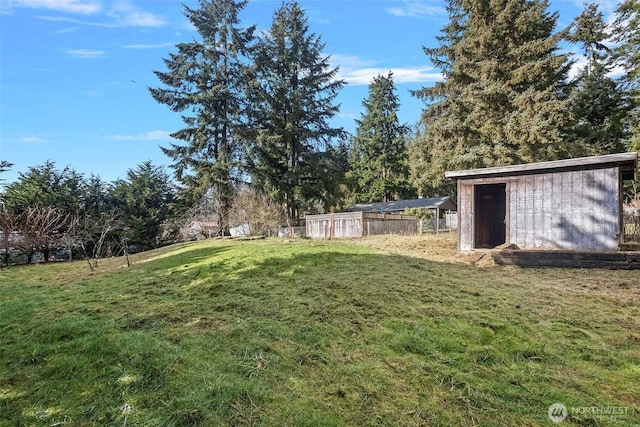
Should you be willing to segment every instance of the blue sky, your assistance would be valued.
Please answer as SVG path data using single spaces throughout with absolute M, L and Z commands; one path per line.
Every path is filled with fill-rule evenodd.
M 165 70 L 163 60 L 178 42 L 190 41 L 197 36 L 182 13 L 182 3 L 196 9 L 199 2 L 191 0 L 0 0 L 0 159 L 16 164 L 11 171 L 1 176 L 10 183 L 30 167 L 52 160 L 61 168 L 67 165 L 86 175 L 93 173 L 108 181 L 125 176 L 127 170 L 148 159 L 159 165 L 169 165 L 170 161 L 158 149 L 172 141 L 168 134 L 182 128 L 180 116 L 152 99 L 146 87 L 160 86 L 152 70 Z M 444 0 L 300 0 L 300 4 L 306 10 L 311 30 L 321 36 L 326 45 L 324 53 L 331 55 L 333 66 L 340 66 L 340 76 L 348 83 L 337 98 L 342 110 L 333 123 L 351 132 L 355 130 L 354 119 L 359 118 L 370 81 L 376 75 L 392 71 L 401 103 L 400 118 L 411 126 L 419 120 L 422 103 L 410 96 L 408 91 L 432 84 L 441 77 L 423 53 L 422 46 L 435 46 L 437 33 L 447 21 Z M 262 29 L 270 27 L 273 11 L 282 3 L 278 0 L 251 0 L 240 17 L 245 26 L 255 23 Z M 551 0 L 550 11 L 560 11 L 559 27 L 565 27 L 582 9 L 582 0 Z M 608 16 L 615 6 L 614 0 L 599 3 Z

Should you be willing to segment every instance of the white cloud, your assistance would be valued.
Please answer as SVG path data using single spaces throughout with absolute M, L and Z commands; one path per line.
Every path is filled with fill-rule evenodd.
M 20 139 L 20 142 L 27 144 L 45 144 L 50 142 L 38 136 L 25 136 Z
M 587 63 L 586 58 L 584 58 L 584 56 L 579 57 L 581 58 L 576 58 L 576 63 L 575 61 L 569 70 L 568 75 L 569 80 L 573 80 L 577 77 L 581 70 L 583 70 Z
M 408 67 L 404 68 L 400 67 L 401 68 L 392 68 L 394 82 L 399 83 L 412 83 L 416 82 L 420 83 L 442 81 L 444 78 L 441 72 L 436 71 L 433 67 Z
M 68 49 L 63 52 L 70 56 L 80 59 L 96 59 L 102 57 L 106 51 L 99 50 L 85 49 Z
M 177 44 L 174 42 L 165 42 L 167 43 L 149 44 L 134 44 L 122 46 L 125 48 L 130 49 L 149 49 L 162 48 L 173 47 Z
M 612 78 L 619 78 L 625 75 L 626 71 L 622 66 L 618 65 L 616 67 L 615 65 L 607 75 Z
M 402 6 L 398 7 L 392 7 L 385 9 L 389 14 L 400 17 L 418 17 L 422 16 L 445 15 L 447 14 L 445 7 L 428 4 L 422 1 L 411 1 L 405 0 Z
M 39 18 L 44 20 L 73 23 L 79 25 L 111 28 L 130 27 L 160 27 L 166 25 L 165 19 L 158 15 L 140 9 L 126 1 L 108 2 L 99 2 L 83 0 L 9 0 L 9 9 L 16 7 L 42 9 L 74 14 L 91 15 L 95 18 L 90 21 L 64 16 L 40 16 Z
M 600 11 L 607 15 L 613 12 L 617 8 L 618 0 L 600 0 L 596 2 Z M 585 6 L 588 2 L 581 0 L 554 0 L 559 4 L 564 3 L 569 4 L 575 7 L 579 11 L 584 10 Z
M 81 27 L 77 26 L 73 26 L 65 28 L 64 28 L 57 31 L 56 33 L 59 34 L 64 34 L 71 33 L 76 31 Z
M 165 25 L 166 21 L 161 17 L 146 11 L 142 11 L 125 1 L 121 1 L 115 3 L 108 11 L 107 15 L 115 19 L 119 26 L 150 27 L 160 27 Z
M 77 14 L 90 15 L 98 13 L 102 10 L 102 4 L 96 1 L 76 0 L 9 0 L 9 8 L 15 7 L 22 8 L 45 9 Z
M 331 55 L 331 65 L 340 67 L 338 78 L 343 79 L 350 85 L 368 85 L 372 82 L 373 78 L 379 75 L 386 75 L 390 70 L 393 74 L 393 79 L 395 84 L 406 83 L 419 83 L 439 81 L 442 80 L 442 75 L 431 67 L 422 66 L 406 67 L 379 67 L 375 61 L 363 59 L 355 56 L 341 55 Z
M 360 68 L 373 66 L 377 63 L 372 60 L 368 60 L 361 58 L 357 56 L 349 55 L 335 54 L 331 54 L 330 60 L 333 66 L 339 66 L 344 69 Z
M 87 90 L 83 92 L 85 93 L 85 95 L 92 97 L 101 97 L 103 93 L 97 90 Z
M 360 117 L 358 114 L 347 112 L 342 112 L 342 111 L 336 115 L 340 118 L 351 120 L 354 120 L 359 118 Z
M 390 67 L 386 68 L 378 67 L 368 68 L 340 71 L 338 77 L 345 80 L 348 84 L 355 85 L 369 85 L 373 80 L 373 78 L 379 75 L 386 75 L 390 70 L 393 74 L 393 80 L 395 84 L 408 83 L 412 83 L 433 82 L 442 80 L 442 74 L 434 71 L 433 67 Z
M 144 133 L 140 134 L 131 135 L 115 135 L 110 138 L 121 141 L 145 141 L 166 140 L 171 139 L 169 132 L 161 130 L 156 130 L 152 131 L 148 131 Z
M 576 56 L 576 60 L 573 64 L 569 70 L 568 75 L 569 80 L 573 81 L 578 77 L 580 73 L 584 70 L 587 65 L 587 59 L 583 56 Z M 623 67 L 619 66 L 614 66 L 607 74 L 607 76 L 614 79 L 618 78 L 624 75 L 625 71 Z

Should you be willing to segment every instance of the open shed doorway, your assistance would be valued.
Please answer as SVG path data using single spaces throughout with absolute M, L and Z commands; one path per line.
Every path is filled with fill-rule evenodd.
M 474 248 L 493 248 L 505 243 L 506 237 L 506 183 L 499 183 L 497 184 L 487 184 L 475 185 L 474 209 L 475 213 L 475 219 L 474 223 L 475 233 L 475 237 Z

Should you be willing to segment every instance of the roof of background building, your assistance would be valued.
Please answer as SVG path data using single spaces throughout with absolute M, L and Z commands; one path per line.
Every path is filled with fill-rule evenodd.
M 420 198 L 388 202 L 381 202 L 356 204 L 346 210 L 352 212 L 356 212 L 360 211 L 365 212 L 394 212 L 403 211 L 408 208 L 422 208 L 437 209 L 435 208 L 456 210 L 456 203 L 448 196 L 439 196 L 441 197 L 425 198 Z

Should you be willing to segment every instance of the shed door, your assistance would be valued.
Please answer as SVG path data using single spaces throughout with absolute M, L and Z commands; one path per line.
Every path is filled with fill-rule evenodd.
M 474 223 L 475 235 L 474 248 L 492 248 L 505 243 L 506 237 L 506 183 L 500 183 L 498 184 L 490 184 L 476 185 L 474 189 L 474 207 L 475 219 Z

